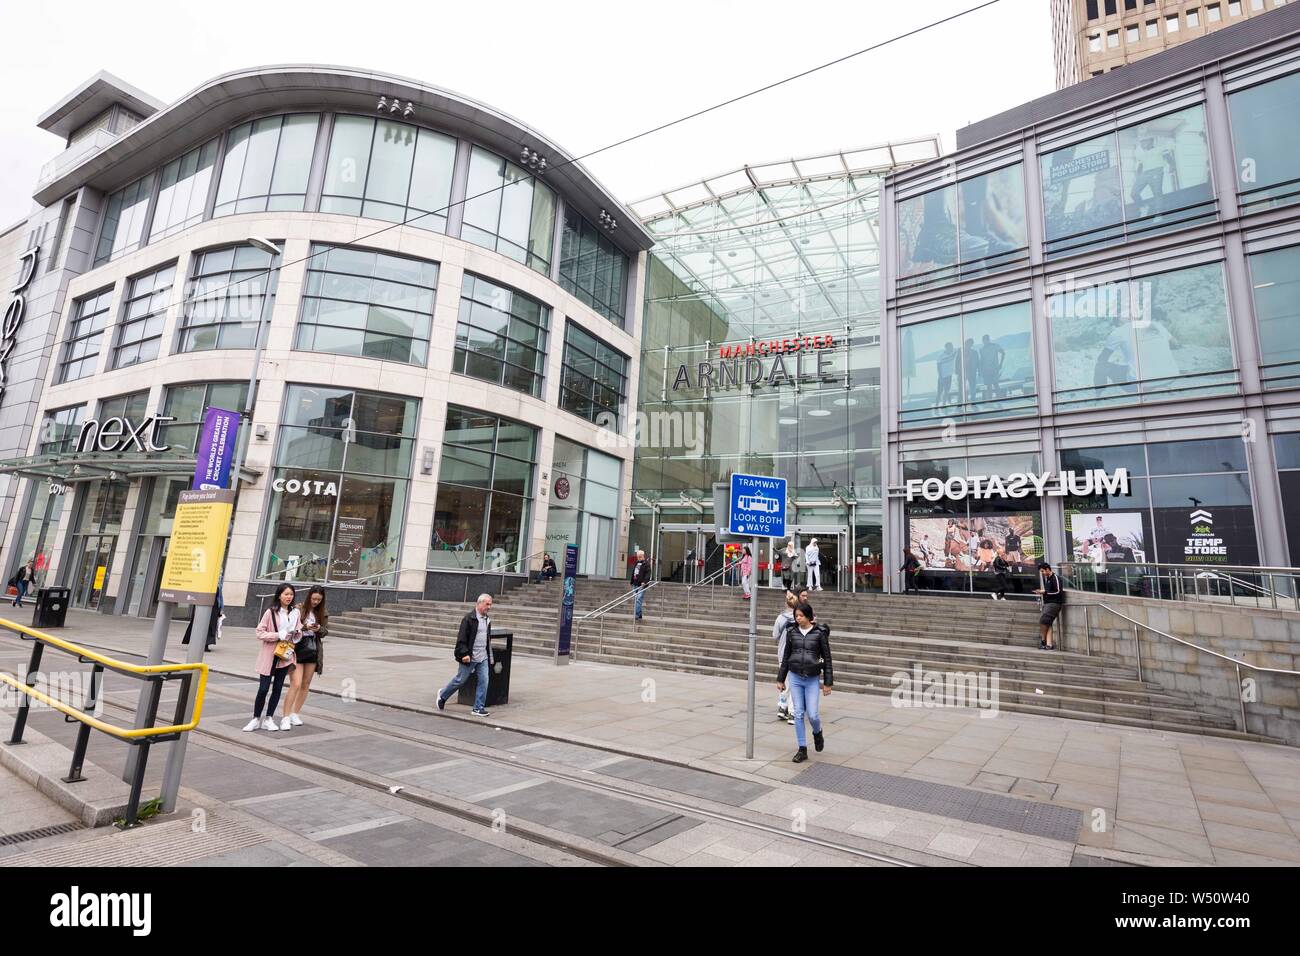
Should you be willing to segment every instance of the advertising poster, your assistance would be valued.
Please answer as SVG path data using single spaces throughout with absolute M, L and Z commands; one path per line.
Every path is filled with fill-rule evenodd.
M 210 606 L 214 604 L 234 501 L 234 492 L 226 490 L 190 490 L 181 492 L 176 511 L 166 560 L 160 582 L 159 601 Z
M 1018 572 L 1031 569 L 1042 556 L 1043 550 L 1038 513 L 1003 514 L 965 518 L 908 518 L 909 548 L 927 570 L 976 571 L 991 571 L 995 557 L 1000 555 Z
M 1075 511 L 1068 515 L 1071 538 L 1071 551 L 1075 560 L 1096 563 L 1139 563 L 1148 560 L 1144 533 L 1142 512 L 1120 512 L 1116 511 L 1094 512 Z
M 364 518 L 348 517 L 340 515 L 338 519 L 334 544 L 331 558 L 330 581 L 346 581 L 355 580 L 359 575 L 366 522 Z
M 1155 508 L 1155 526 L 1161 561 L 1174 564 L 1233 566 L 1258 566 L 1258 553 L 1252 508 L 1248 506 L 1208 506 L 1204 504 L 1182 508 Z
M 238 413 L 218 408 L 208 408 L 205 413 L 199 442 L 196 452 L 196 467 L 192 487 L 198 490 L 222 489 L 229 486 L 232 464 L 239 428 L 240 417 Z
M 565 549 L 563 577 L 563 592 L 556 648 L 556 658 L 567 661 L 571 650 L 572 627 L 576 576 L 578 572 L 578 546 L 569 543 Z

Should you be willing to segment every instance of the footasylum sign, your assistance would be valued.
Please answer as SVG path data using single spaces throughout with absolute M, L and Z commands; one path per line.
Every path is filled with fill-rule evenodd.
M 906 501 L 921 499 L 932 502 L 971 499 L 1082 496 L 1104 494 L 1125 496 L 1129 494 L 1129 475 L 1127 469 L 1121 468 L 1109 473 L 1100 468 L 1078 472 L 1066 470 L 1055 476 L 1052 472 L 1032 473 L 1015 473 L 1005 476 L 969 476 L 948 478 L 909 479 L 905 484 L 904 493 Z

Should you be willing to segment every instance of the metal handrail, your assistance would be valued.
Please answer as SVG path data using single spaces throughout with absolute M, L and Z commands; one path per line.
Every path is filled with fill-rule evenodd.
M 1100 607 L 1133 625 L 1138 681 L 1143 680 L 1139 629 L 1148 631 L 1158 636 L 1233 665 L 1237 676 L 1237 686 L 1240 692 L 1241 682 L 1241 668 L 1245 667 L 1255 672 L 1300 677 L 1300 671 L 1256 665 L 1175 636 L 1131 617 L 1103 602 L 1081 603 L 1085 610 L 1085 633 L 1089 648 L 1091 644 L 1091 622 L 1088 608 Z M 1247 726 L 1244 695 L 1239 692 L 1238 696 L 1241 731 L 1247 733 Z
M 1199 564 L 1180 564 L 1149 561 L 1096 563 L 1085 561 L 1067 561 L 1060 564 L 1060 569 L 1078 590 L 1100 592 L 1095 586 L 1103 577 L 1111 583 L 1122 579 L 1126 588 L 1131 584 L 1141 587 L 1144 582 L 1150 582 L 1154 593 L 1142 595 L 1158 600 L 1197 601 L 1216 600 L 1236 604 L 1240 598 L 1253 607 L 1265 602 L 1274 608 L 1294 604 L 1300 611 L 1300 568 L 1259 566 L 1218 566 Z M 1217 589 L 1208 583 L 1203 590 L 1202 580 L 1226 585 L 1226 591 Z M 1092 571 L 1093 581 L 1089 582 L 1083 572 Z
M 504 573 L 511 567 L 530 560 L 540 555 L 545 555 L 548 551 L 544 548 L 539 551 L 518 559 L 500 568 L 496 568 L 490 569 L 490 573 Z
M 710 588 L 711 609 L 716 606 L 715 599 L 716 578 L 723 576 L 730 570 L 729 565 L 724 562 L 723 566 L 700 581 L 686 587 L 686 615 L 690 616 L 692 590 L 707 584 Z
M 176 739 L 198 726 L 201 718 L 209 667 L 203 663 L 138 665 L 121 661 L 1 617 L 0 626 L 19 634 L 21 639 L 33 641 L 33 650 L 22 680 L 0 672 L 0 683 L 13 687 L 23 694 L 8 745 L 21 746 L 32 699 L 37 700 L 80 724 L 68 775 L 61 779 L 68 784 L 84 781 L 82 773 L 91 729 L 97 730 L 141 749 L 132 774 L 131 789 L 125 820 L 125 827 L 137 826 L 140 800 L 150 744 Z M 155 683 L 155 692 L 151 695 L 142 727 L 124 728 L 102 721 L 85 710 L 75 707 L 39 690 L 28 682 L 39 672 L 43 652 L 46 646 L 74 656 L 81 662 L 92 663 L 90 689 L 82 705 L 92 711 L 98 709 L 105 670 Z M 153 727 L 157 714 L 161 682 L 177 676 L 183 681 L 172 724 Z M 185 720 L 193 684 L 193 713 L 189 720 Z
M 578 624 L 601 617 L 609 611 L 627 601 L 636 597 L 638 589 L 634 588 L 627 593 L 608 602 L 578 619 Z M 639 590 L 643 593 L 661 584 L 660 580 L 653 580 Z

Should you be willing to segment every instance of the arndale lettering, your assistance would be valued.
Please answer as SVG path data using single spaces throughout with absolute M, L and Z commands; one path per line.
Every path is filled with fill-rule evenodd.
M 1008 498 L 1080 496 L 1103 494 L 1124 496 L 1129 494 L 1129 477 L 1127 469 L 1121 467 L 1111 474 L 1099 468 L 1081 472 L 1064 471 L 1054 480 L 1051 472 L 1033 473 L 1016 473 L 1006 476 L 971 476 L 949 478 L 908 479 L 905 486 L 905 499 L 910 502 L 918 498 L 933 502 L 948 500 Z
M 678 365 L 671 389 L 689 388 L 722 389 L 733 387 L 763 385 L 773 387 L 800 381 L 828 380 L 836 374 L 831 365 L 831 351 L 839 345 L 831 333 L 720 345 L 718 361 Z

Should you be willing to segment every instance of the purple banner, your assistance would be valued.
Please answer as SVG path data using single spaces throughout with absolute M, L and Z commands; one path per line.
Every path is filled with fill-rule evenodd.
M 578 545 L 567 543 L 565 551 L 563 586 L 563 594 L 557 643 L 557 657 L 567 657 L 571 650 L 571 639 L 574 608 L 574 592 L 578 561 Z
M 196 490 L 210 490 L 225 489 L 229 486 L 233 456 L 235 451 L 240 419 L 239 413 L 217 408 L 208 408 L 205 413 L 200 439 L 196 453 L 196 467 L 192 488 Z

